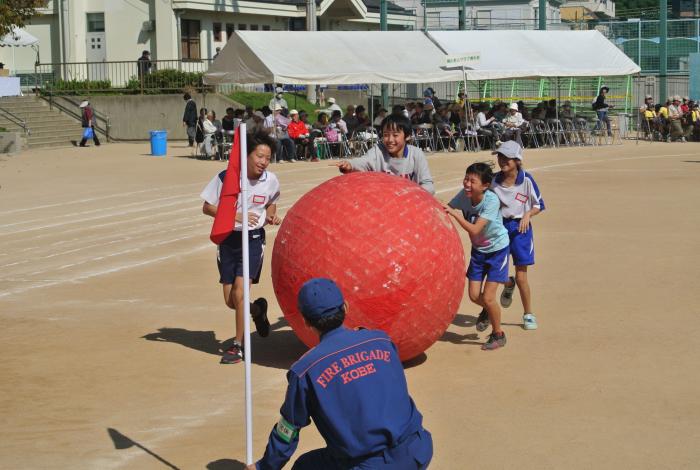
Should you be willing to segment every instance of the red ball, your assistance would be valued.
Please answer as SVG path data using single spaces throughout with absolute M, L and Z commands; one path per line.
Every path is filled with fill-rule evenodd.
M 465 255 L 459 235 L 441 206 L 432 196 L 415 183 L 396 176 L 370 172 L 339 176 L 322 184 L 303 196 L 287 213 L 276 237 L 272 258 L 272 277 L 275 294 L 287 320 L 298 337 L 309 347 L 318 343 L 318 336 L 305 325 L 297 306 L 297 294 L 303 283 L 314 277 L 328 277 L 339 285 L 349 306 L 345 326 L 384 330 L 397 346 L 402 360 L 408 360 L 420 354 L 440 338 L 453 319 L 461 302 L 465 281 Z

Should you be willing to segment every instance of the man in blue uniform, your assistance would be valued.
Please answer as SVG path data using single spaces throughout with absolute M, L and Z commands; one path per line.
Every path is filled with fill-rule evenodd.
M 348 307 L 337 285 L 330 279 L 316 278 L 304 283 L 298 295 L 298 305 L 307 325 L 320 335 L 320 343 L 294 364 L 287 375 L 288 387 L 279 422 L 273 427 L 264 456 L 256 464 L 248 466 L 249 470 L 281 469 L 290 458 L 297 447 L 300 429 L 308 425 L 312 418 L 328 447 L 305 453 L 295 463 L 292 470 L 319 469 L 384 469 L 406 470 L 427 468 L 432 456 L 432 439 L 430 433 L 422 427 L 422 417 L 408 393 L 405 376 L 396 348 L 387 335 L 381 331 L 351 330 L 342 326 Z

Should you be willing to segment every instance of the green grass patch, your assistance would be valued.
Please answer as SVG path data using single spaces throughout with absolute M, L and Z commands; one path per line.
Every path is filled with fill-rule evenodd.
M 274 93 L 266 93 L 238 91 L 228 94 L 231 99 L 246 106 L 251 106 L 255 109 L 259 109 L 264 106 L 269 105 L 269 101 L 274 97 Z M 314 111 L 319 108 L 314 104 L 307 101 L 305 95 L 294 93 L 284 93 L 284 99 L 286 100 L 290 110 L 295 109 L 299 111 L 306 111 L 310 116 L 314 116 Z

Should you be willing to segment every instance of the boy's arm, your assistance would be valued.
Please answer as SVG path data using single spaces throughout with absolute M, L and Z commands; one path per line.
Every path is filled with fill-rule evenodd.
M 217 212 L 217 206 L 213 205 L 206 201 L 204 201 L 203 206 L 203 213 L 212 217 L 215 217 Z
M 486 219 L 481 217 L 477 218 L 476 223 L 471 223 L 466 220 L 463 215 L 461 210 L 453 208 L 448 204 L 442 204 L 445 209 L 446 213 L 453 217 L 457 222 L 471 237 L 476 235 L 483 231 L 483 230 L 489 221 Z
M 433 195 L 435 194 L 435 190 L 432 177 L 429 168 L 426 158 L 421 149 L 417 148 L 414 150 L 416 153 L 415 159 L 416 163 L 416 175 L 419 185 L 428 192 Z
M 281 225 L 282 220 L 277 214 L 277 203 L 267 205 L 265 209 L 266 211 L 266 222 L 271 225 Z

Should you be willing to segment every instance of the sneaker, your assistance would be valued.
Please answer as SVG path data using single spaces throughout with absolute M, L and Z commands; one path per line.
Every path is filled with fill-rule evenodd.
M 534 314 L 530 313 L 523 315 L 523 329 L 528 330 L 534 330 L 538 328 L 537 320 Z
M 253 306 L 257 307 L 253 313 L 252 311 L 252 317 L 256 327 L 258 334 L 262 337 L 268 337 L 270 329 L 270 324 L 267 315 L 268 304 L 265 298 L 260 297 L 253 302 Z
M 502 141 L 501 140 L 497 140 L 495 143 L 496 148 L 498 148 L 502 145 Z
M 500 348 L 506 346 L 506 337 L 504 332 L 501 332 L 499 336 L 495 333 L 490 334 L 487 342 L 482 345 L 482 350 L 492 350 Z
M 311 159 L 310 162 L 318 162 L 320 161 L 319 158 L 315 157 Z
M 513 285 L 509 287 L 506 285 L 500 297 L 500 303 L 502 307 L 507 308 L 511 305 L 513 293 L 516 285 L 514 276 L 510 276 L 508 282 Z
M 284 160 L 280 160 L 276 162 L 279 164 L 283 164 L 287 162 Z
M 485 309 L 484 310 L 483 308 L 478 317 L 475 325 L 478 332 L 482 332 L 486 330 L 490 324 L 490 320 L 489 319 L 488 314 Z
M 220 364 L 235 364 L 241 362 L 243 359 L 243 348 L 241 344 L 234 340 L 234 342 L 232 346 L 224 352 L 220 361 Z
M 299 161 L 295 158 L 293 158 L 289 161 L 292 162 L 296 162 Z

